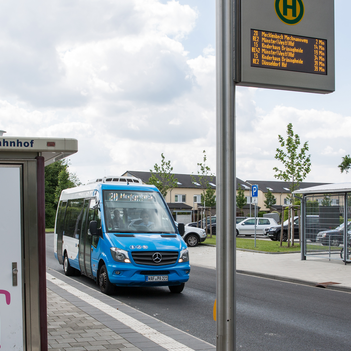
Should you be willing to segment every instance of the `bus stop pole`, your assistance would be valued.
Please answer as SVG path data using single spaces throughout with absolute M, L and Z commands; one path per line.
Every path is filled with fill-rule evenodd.
M 216 176 L 217 182 L 216 186 L 217 202 L 217 242 L 216 246 L 217 282 L 217 307 L 216 311 L 217 329 L 217 342 L 216 349 L 220 351 L 234 351 L 236 346 L 236 316 L 235 275 L 236 269 L 235 258 L 236 242 L 235 244 L 236 186 L 235 161 L 235 76 L 234 60 L 235 53 L 234 26 L 238 24 L 234 20 L 239 0 L 217 0 L 217 47 L 216 62 L 217 76 L 216 82 L 217 90 L 217 168 Z

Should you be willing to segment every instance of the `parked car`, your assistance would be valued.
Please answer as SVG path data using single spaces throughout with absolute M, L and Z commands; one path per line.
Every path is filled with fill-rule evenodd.
M 210 229 L 211 230 L 210 228 L 212 227 L 212 235 L 216 235 L 216 222 L 215 222 L 211 224 L 208 224 L 206 228 L 207 234 L 210 234 L 211 233 Z
M 268 236 L 269 232 L 269 231 L 271 227 L 268 227 L 264 229 L 264 235 L 267 236 Z
M 193 222 L 186 224 L 186 226 L 202 228 L 206 228 L 204 227 L 210 224 L 210 219 L 208 216 L 206 221 L 204 218 L 202 221 Z M 211 216 L 211 223 L 216 223 L 216 216 Z M 206 225 L 205 224 L 206 222 Z
M 241 222 L 247 218 L 245 217 L 236 217 L 236 224 L 240 223 Z
M 200 228 L 188 226 L 183 227 L 185 230 L 183 236 L 182 236 L 188 247 L 192 247 L 196 246 L 201 242 L 205 241 L 207 235 L 205 230 Z
M 344 223 L 343 223 L 336 228 L 332 230 L 322 231 L 317 234 L 317 242 L 318 242 L 325 246 L 338 246 L 343 243 L 344 225 Z M 349 241 L 351 238 L 351 221 L 350 223 L 349 221 L 347 231 L 348 229 L 348 235 Z
M 212 225 L 212 235 L 216 235 L 216 222 L 215 222 L 210 225 L 211 224 L 208 224 L 206 230 L 207 228 L 207 234 L 210 234 L 210 228 Z M 236 217 L 236 223 L 239 223 L 246 219 L 246 217 Z
M 317 234 L 320 230 L 319 215 L 307 215 L 306 232 L 306 238 L 315 243 Z M 269 228 L 268 233 L 269 238 L 273 241 L 280 240 L 281 230 L 281 224 L 273 227 Z M 299 238 L 299 217 L 295 215 L 294 220 L 294 238 L 297 239 Z M 288 231 L 288 219 L 283 224 L 283 241 L 287 241 Z
M 254 235 L 255 231 L 255 222 L 256 224 L 256 234 L 259 235 L 263 235 L 265 234 L 264 230 L 268 227 L 276 226 L 278 225 L 276 221 L 272 218 L 261 218 L 263 217 L 251 218 L 249 217 L 239 223 L 236 224 L 236 236 L 241 235 Z

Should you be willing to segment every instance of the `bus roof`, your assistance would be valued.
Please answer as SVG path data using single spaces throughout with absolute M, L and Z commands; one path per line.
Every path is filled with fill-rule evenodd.
M 93 197 L 96 191 L 109 190 L 125 190 L 148 191 L 153 191 L 160 192 L 156 187 L 152 185 L 144 184 L 137 182 L 115 181 L 109 181 L 102 182 L 104 181 L 93 182 L 80 186 L 63 190 L 61 194 L 60 200 L 65 200 L 77 198 L 86 198 Z M 127 178 L 132 178 L 131 176 Z M 103 180 L 104 178 L 100 179 Z

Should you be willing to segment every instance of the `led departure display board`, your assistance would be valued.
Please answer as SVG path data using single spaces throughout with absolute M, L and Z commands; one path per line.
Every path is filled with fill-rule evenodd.
M 254 29 L 251 29 L 251 67 L 259 67 L 309 73 L 327 75 L 327 41 L 323 39 L 306 37 L 296 35 L 279 33 Z
M 233 60 L 234 74 L 234 80 L 237 85 L 243 86 L 317 93 L 329 93 L 335 91 L 335 62 L 334 13 L 334 0 L 237 0 L 240 16 L 236 20 L 239 26 L 233 32 L 235 46 L 232 51 L 235 55 Z

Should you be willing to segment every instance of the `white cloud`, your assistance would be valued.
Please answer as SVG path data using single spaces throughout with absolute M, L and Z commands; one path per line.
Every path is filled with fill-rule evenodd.
M 1 128 L 7 130 L 10 135 L 23 135 L 78 138 L 79 152 L 71 157 L 71 166 L 83 180 L 88 180 L 90 172 L 99 177 L 106 172 L 123 172 L 127 169 L 149 169 L 159 160 L 161 152 L 168 153 L 173 163 L 189 172 L 201 159 L 193 159 L 197 148 L 202 151 L 204 143 L 213 149 L 215 141 L 214 123 L 215 117 L 215 58 L 211 46 L 205 47 L 204 55 L 190 61 L 181 42 L 195 27 L 198 16 L 197 10 L 173 0 L 163 4 L 156 0 L 82 1 L 52 1 L 49 6 L 47 2 L 36 0 L 29 5 L 23 1 L 5 9 L 14 16 L 3 17 L 0 46 L 6 54 L 0 62 L 0 72 L 4 78 L 0 83 L 1 103 Z M 176 161 L 180 154 L 184 155 L 184 160 Z M 95 165 L 99 165 L 99 174 L 95 174 Z M 0 9 L 4 15 L 5 8 L 3 3 Z M 193 148 L 194 155 L 188 152 Z
M 197 9 L 174 0 L 162 3 L 157 0 L 53 0 L 49 2 L 43 0 L 0 2 L 0 47 L 2 54 L 0 61 L 0 129 L 7 130 L 8 135 L 64 137 L 78 138 L 79 152 L 71 157 L 71 168 L 82 181 L 106 174 L 120 174 L 127 170 L 149 170 L 160 158 L 162 151 L 178 173 L 196 173 L 196 163 L 202 161 L 202 151 L 205 149 L 212 172 L 216 172 L 216 89 L 215 44 L 202 39 L 205 44 L 198 55 L 188 53 L 182 44 L 187 43 L 187 50 L 191 50 L 189 39 L 195 40 L 198 22 L 207 23 Z M 312 158 L 312 171 L 308 179 L 318 181 L 344 179 L 337 166 L 344 155 L 350 153 L 349 136 L 351 117 L 322 106 L 318 109 L 296 102 L 306 95 L 292 93 L 288 95 L 272 91 L 263 94 L 262 89 L 238 87 L 236 97 L 236 125 L 237 175 L 243 179 L 274 179 L 273 167 L 277 165 L 274 155 L 278 144 L 277 134 L 285 136 L 287 123 L 292 122 L 296 133 L 300 135 L 302 141 L 308 141 Z

